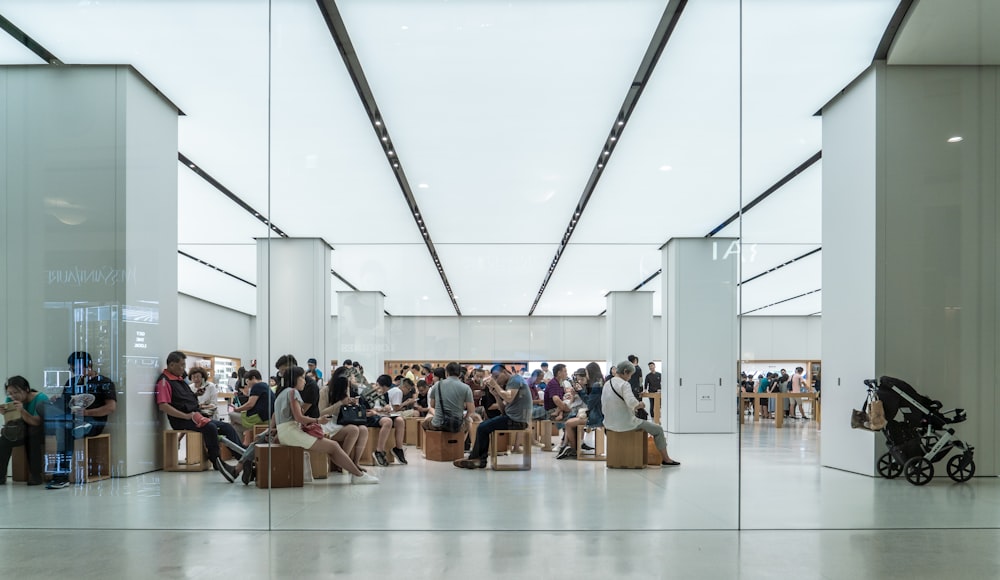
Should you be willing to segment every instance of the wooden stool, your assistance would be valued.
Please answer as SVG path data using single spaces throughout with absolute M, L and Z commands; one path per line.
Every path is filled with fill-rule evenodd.
M 309 461 L 311 468 L 313 478 L 318 479 L 324 479 L 328 478 L 330 469 L 329 464 L 329 455 L 318 451 L 307 451 L 306 452 L 309 457 Z
M 29 477 L 29 471 L 26 456 L 26 449 L 24 445 L 12 448 L 12 480 L 15 482 L 26 482 Z M 6 464 L 0 468 L 6 470 Z
M 73 462 L 70 474 L 70 482 L 75 483 L 79 481 L 87 483 L 110 478 L 111 454 L 110 433 L 74 440 Z
M 253 435 L 252 439 L 256 439 L 259 435 L 269 430 L 269 423 L 263 423 L 265 424 L 254 425 L 252 430 Z
M 425 431 L 423 427 L 423 418 L 420 418 L 420 422 L 418 424 L 417 440 L 416 447 L 419 449 L 423 448 L 425 439 Z
M 553 451 L 552 438 L 552 422 L 547 419 L 536 420 L 533 421 L 534 435 L 534 439 L 541 447 L 543 451 Z
M 373 454 L 376 448 L 378 436 L 380 428 L 372 427 L 367 427 L 368 431 L 368 439 L 365 448 L 359 461 L 360 465 L 371 466 L 375 465 Z M 389 463 L 391 464 L 395 462 L 395 458 L 390 448 L 390 440 L 386 441 L 386 456 Z M 390 439 L 394 438 L 394 433 L 390 433 Z
M 646 451 L 646 465 L 651 466 L 661 466 L 662 460 L 662 455 L 655 445 L 655 441 L 652 436 L 647 434 L 645 443 Z
M 257 474 L 256 480 L 258 489 L 272 488 L 304 487 L 304 450 L 300 447 L 286 446 L 275 444 L 262 444 L 256 446 Z
M 407 417 L 403 419 L 405 423 L 404 445 L 417 445 L 419 448 L 419 433 L 420 425 L 423 419 L 418 417 Z
M 425 459 L 432 461 L 452 461 L 463 458 L 464 454 L 464 445 L 465 433 L 452 433 L 440 431 L 424 431 L 424 446 L 423 450 Z
M 163 447 L 163 470 L 170 472 L 187 472 L 208 470 L 210 466 L 205 454 L 202 434 L 196 431 L 180 430 L 168 430 L 164 432 Z M 186 450 L 185 463 L 180 463 L 178 451 L 181 437 L 186 438 Z
M 586 427 L 581 425 L 577 427 L 576 442 L 576 459 L 586 461 L 607 461 L 606 444 L 606 434 L 603 427 L 598 427 L 594 428 L 595 435 L 594 454 L 585 453 L 582 447 L 584 435 L 586 431 Z
M 531 441 L 532 431 L 530 427 L 522 430 L 501 430 L 493 431 L 490 435 L 491 439 L 490 444 L 490 456 L 491 468 L 495 471 L 523 471 L 531 469 L 531 454 L 532 448 Z M 504 441 L 512 437 L 515 442 L 519 436 L 524 443 L 522 446 L 522 462 L 520 465 L 514 464 L 498 464 L 497 457 L 498 446 L 506 449 Z
M 646 445 L 645 441 L 646 433 L 640 430 L 621 432 L 607 430 L 607 468 L 620 468 L 641 469 L 646 467 Z

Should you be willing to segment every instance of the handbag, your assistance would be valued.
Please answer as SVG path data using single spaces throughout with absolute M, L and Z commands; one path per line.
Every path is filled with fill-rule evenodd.
M 312 423 L 308 425 L 301 425 L 302 431 L 309 435 L 318 439 L 324 438 L 324 434 L 322 426 L 318 423 Z
M 869 423 L 868 428 L 873 431 L 880 430 L 886 426 L 887 422 L 885 415 L 882 400 L 876 399 L 869 403 Z
M 21 419 L 15 419 L 17 420 L 8 421 L 3 425 L 2 432 L 2 437 L 10 443 L 20 443 L 24 441 L 26 433 L 26 423 Z
M 442 424 L 441 429 L 443 431 L 454 433 L 460 432 L 464 421 L 464 417 L 454 415 L 448 412 L 443 403 L 443 398 L 440 393 L 440 387 L 435 390 L 438 407 L 441 411 Z
M 366 424 L 366 419 L 365 414 L 360 405 L 354 404 L 356 405 L 342 405 L 338 413 L 337 420 L 337 425 L 356 425 L 361 426 Z

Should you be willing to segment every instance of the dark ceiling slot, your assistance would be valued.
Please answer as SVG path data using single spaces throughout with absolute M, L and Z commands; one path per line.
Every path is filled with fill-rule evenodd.
M 819 292 L 821 292 L 821 288 L 807 292 L 766 305 L 749 311 L 744 312 L 740 315 L 742 316 L 768 308 L 774 306 L 800 298 Z
M 342 58 L 377 137 L 410 211 L 437 270 L 455 311 L 458 316 L 462 314 L 450 284 L 416 200 L 402 167 L 398 152 L 394 148 L 390 135 L 366 77 L 343 20 L 334 0 L 317 0 L 318 7 Z
M 915 0 L 900 0 L 882 36 L 873 58 L 874 61 L 882 60 L 886 60 L 892 44 L 912 6 L 915 4 Z
M 590 177 L 576 206 L 551 264 L 537 293 L 528 315 L 533 315 L 579 221 L 591 198 L 605 167 L 633 112 L 641 95 L 687 4 L 687 0 L 670 0 L 651 39 L 643 58 L 607 137 L 602 145 Z
M 12 37 L 48 64 L 55 65 L 60 65 L 64 64 L 63 62 L 6 18 L 0 15 L 0 29 L 4 30 Z
M 219 272 L 246 284 L 252 287 L 256 288 L 256 284 L 248 281 L 206 261 L 203 260 L 183 251 L 178 250 L 178 254 Z

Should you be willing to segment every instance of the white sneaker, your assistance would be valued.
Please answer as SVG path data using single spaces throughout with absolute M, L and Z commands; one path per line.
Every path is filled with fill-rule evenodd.
M 351 478 L 351 484 L 378 484 L 380 479 L 368 473 L 362 473 L 361 477 L 352 475 Z

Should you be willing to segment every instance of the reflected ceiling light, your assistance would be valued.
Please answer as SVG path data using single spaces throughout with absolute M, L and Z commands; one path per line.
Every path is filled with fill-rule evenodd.
M 617 137 L 615 136 L 611 136 L 610 140 L 613 142 L 617 140 Z
M 376 126 L 381 126 L 382 124 L 380 120 L 376 120 L 375 123 Z
M 606 156 L 609 155 L 609 151 L 605 150 L 602 154 Z
M 394 162 L 393 165 L 394 168 L 398 168 L 399 166 L 398 162 Z
M 947 142 L 952 143 L 957 143 L 963 141 L 963 137 L 959 136 L 954 136 L 947 139 Z
M 401 28 L 401 30 L 407 30 L 410 28 L 406 25 L 402 25 Z
M 599 163 L 598 166 L 598 168 L 602 168 L 605 166 L 601 163 Z
M 419 189 L 428 189 L 429 187 L 430 186 L 426 183 L 419 183 L 418 186 Z
M 622 126 L 624 125 L 624 121 L 623 120 L 619 120 L 617 124 L 620 126 Z
M 388 137 L 386 136 L 384 136 L 380 139 L 384 142 L 386 142 L 388 139 Z
M 668 165 L 663 165 L 659 167 L 659 170 L 662 171 L 667 172 L 672 170 L 672 166 Z
M 429 300 L 429 296 L 424 295 L 420 298 L 425 301 Z
M 387 153 L 388 153 L 389 156 L 393 156 L 394 155 L 394 151 L 390 149 Z

